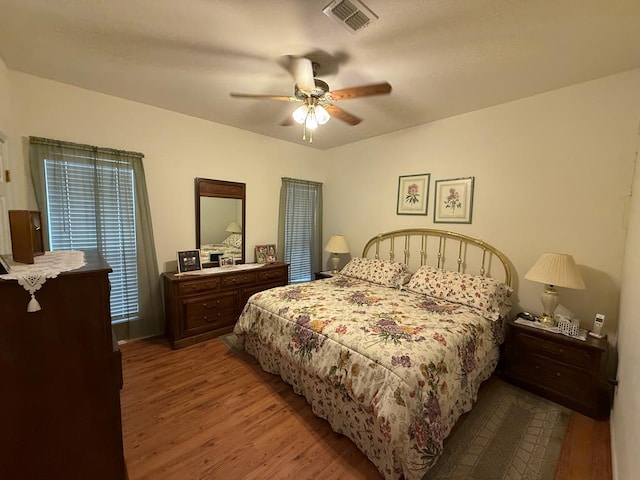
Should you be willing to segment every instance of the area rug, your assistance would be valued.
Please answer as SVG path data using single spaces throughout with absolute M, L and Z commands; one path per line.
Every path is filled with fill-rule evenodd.
M 492 377 L 481 390 L 477 404 L 456 426 L 445 444 L 444 452 L 435 466 L 422 480 L 451 479 L 480 480 L 522 479 L 531 480 L 546 480 L 553 479 L 571 413 L 568 409 Z
M 444 446 L 443 454 L 435 466 L 424 476 L 423 480 L 545 480 L 553 479 L 571 413 L 568 409 L 511 385 L 494 376 L 482 386 L 477 403 L 471 411 L 459 420 Z M 244 352 L 242 347 L 233 333 L 219 337 L 232 352 Z
M 233 333 L 228 333 L 230 334 L 223 335 L 219 337 L 222 342 L 232 351 L 236 353 L 244 353 L 244 348 L 239 342 L 237 336 Z

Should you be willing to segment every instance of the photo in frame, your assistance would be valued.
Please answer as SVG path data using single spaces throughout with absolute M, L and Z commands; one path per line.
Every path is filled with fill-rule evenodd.
M 434 223 L 466 223 L 470 224 L 472 221 L 474 182 L 474 177 L 459 178 L 440 180 L 435 180 L 434 211 Z
M 416 174 L 414 175 L 400 176 L 398 183 L 397 206 L 397 215 L 427 215 L 429 191 L 430 174 Z
M 183 273 L 202 270 L 200 255 L 200 249 L 193 249 L 195 250 L 179 251 L 177 253 L 178 272 L 179 274 Z
M 277 252 L 275 244 L 266 244 L 262 245 L 255 245 L 255 251 L 256 263 L 262 264 L 267 263 L 273 263 L 277 262 Z
M 220 267 L 231 267 L 235 265 L 235 258 L 231 256 L 221 256 L 219 260 Z

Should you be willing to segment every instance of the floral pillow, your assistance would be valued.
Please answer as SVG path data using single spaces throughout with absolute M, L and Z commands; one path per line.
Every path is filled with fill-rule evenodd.
M 222 243 L 224 245 L 237 248 L 241 248 L 242 240 L 242 236 L 237 233 L 233 233 L 227 237 Z
M 392 287 L 399 287 L 405 284 L 410 278 L 410 273 L 406 271 L 406 266 L 400 263 L 377 259 L 355 257 L 351 259 L 347 265 L 339 272 L 343 275 L 368 281 L 385 286 Z
M 509 305 L 509 297 L 513 291 L 510 287 L 494 279 L 482 276 L 442 270 L 431 266 L 422 266 L 412 277 L 406 286 L 408 290 L 475 308 L 486 318 L 490 320 L 497 320 L 505 305 Z

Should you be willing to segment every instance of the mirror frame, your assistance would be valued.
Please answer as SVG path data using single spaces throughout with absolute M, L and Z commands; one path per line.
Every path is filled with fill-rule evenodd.
M 235 263 L 245 263 L 245 235 L 246 213 L 245 209 L 246 197 L 246 184 L 244 183 L 216 180 L 196 177 L 195 180 L 195 204 L 196 226 L 196 248 L 201 249 L 201 216 L 200 201 L 201 197 L 210 197 L 236 199 L 242 200 L 242 246 L 241 250 L 242 254 L 241 259 Z M 213 265 L 212 263 L 206 263 L 202 266 L 208 266 Z

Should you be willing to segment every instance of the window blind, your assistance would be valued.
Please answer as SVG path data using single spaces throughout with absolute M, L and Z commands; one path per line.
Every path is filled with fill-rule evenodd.
M 283 228 L 284 232 L 284 261 L 289 263 L 290 283 L 310 281 L 314 271 L 321 262 L 321 248 L 319 238 L 321 238 L 321 218 L 322 184 L 314 182 L 302 181 L 291 179 L 283 179 L 283 194 L 281 198 L 281 210 L 284 209 L 284 215 L 281 215 L 281 219 L 284 223 Z
M 48 208 L 48 222 L 49 242 L 51 250 L 81 249 L 98 249 L 113 270 L 109 277 L 111 285 L 111 316 L 114 323 L 138 319 L 138 281 L 135 221 L 135 188 L 133 168 L 130 163 L 109 159 L 96 159 L 65 155 L 64 158 L 44 159 L 45 186 Z

